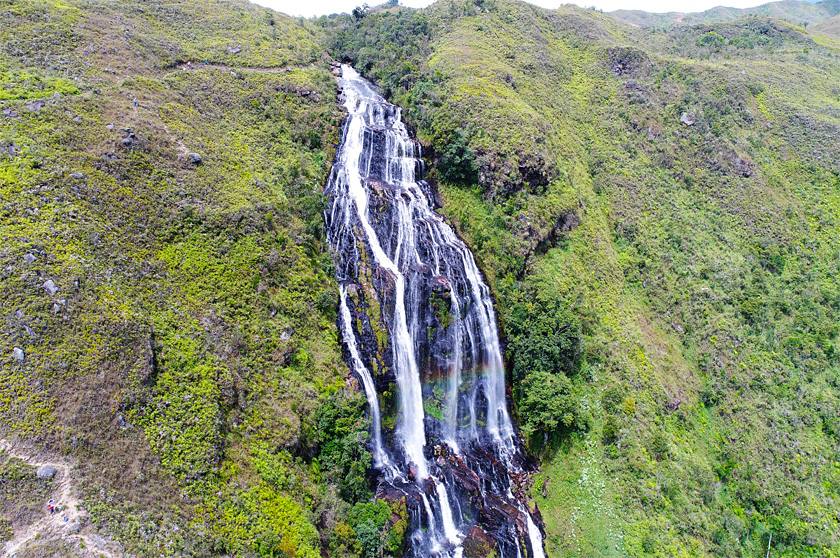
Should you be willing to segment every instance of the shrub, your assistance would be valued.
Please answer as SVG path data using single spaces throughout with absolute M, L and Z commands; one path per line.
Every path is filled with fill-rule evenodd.
M 610 415 L 605 419 L 602 431 L 602 442 L 606 445 L 614 444 L 618 439 L 621 427 L 617 417 Z
M 477 166 L 474 153 L 470 148 L 462 130 L 457 129 L 443 142 L 437 164 L 437 168 L 442 178 L 452 183 L 461 184 L 472 184 L 477 182 Z
M 708 47 L 714 50 L 720 50 L 726 43 L 726 39 L 717 32 L 711 31 L 700 36 L 697 40 L 697 45 L 703 47 Z
M 508 350 L 514 361 L 513 372 L 515 380 L 524 377 L 528 372 L 537 371 L 569 375 L 577 371 L 581 352 L 581 329 L 579 319 L 564 305 L 557 303 L 547 307 L 539 307 L 533 304 L 517 304 L 510 313 L 509 325 L 511 332 Z
M 355 548 L 360 549 L 363 558 L 376 558 L 384 555 L 393 556 L 401 555 L 407 523 L 407 511 L 404 501 L 389 502 L 382 500 L 377 500 L 370 502 L 363 502 L 355 504 L 347 516 L 347 523 L 351 526 L 356 538 Z
M 368 499 L 371 495 L 367 475 L 372 460 L 371 453 L 367 450 L 368 430 L 368 423 L 365 419 L 364 410 L 365 401 L 361 395 L 337 392 L 326 399 L 316 413 L 314 424 L 307 429 L 307 438 L 315 448 L 318 462 L 327 477 L 339 486 L 341 497 L 352 503 Z
M 536 433 L 542 432 L 544 442 L 556 434 L 585 428 L 586 424 L 570 379 L 562 374 L 554 374 L 543 371 L 536 371 L 528 374 L 520 386 L 521 395 L 518 399 L 522 430 L 530 440 Z

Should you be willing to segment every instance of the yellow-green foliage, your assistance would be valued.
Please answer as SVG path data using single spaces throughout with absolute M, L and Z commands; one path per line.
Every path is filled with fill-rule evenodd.
M 70 81 L 59 78 L 45 78 L 26 71 L 5 71 L 0 68 L 0 101 L 15 100 L 26 100 L 43 98 L 58 94 L 75 94 L 79 92 L 78 88 Z
M 474 156 L 480 185 L 440 183 L 445 211 L 474 250 L 493 287 L 513 369 L 514 398 L 548 423 L 558 419 L 558 431 L 530 441 L 543 462 L 532 493 L 546 521 L 548 553 L 553 556 L 660 556 L 763 555 L 772 532 L 772 552 L 786 556 L 834 555 L 840 551 L 838 508 L 838 421 L 838 258 L 840 235 L 838 54 L 829 44 L 816 45 L 796 27 L 759 18 L 723 24 L 635 30 L 596 12 L 569 7 L 548 11 L 516 1 L 441 1 L 424 10 L 374 11 L 359 22 L 336 21 L 335 53 L 350 57 L 404 107 L 438 166 L 447 163 L 445 142 L 460 135 L 469 141 L 461 153 Z M 546 334 L 539 326 L 560 319 L 580 326 L 581 354 L 562 366 L 578 399 L 578 409 L 564 405 L 540 405 L 546 390 L 533 390 L 527 379 L 545 373 Z M 562 414 L 588 417 L 588 428 L 569 431 Z M 404 42 L 397 59 L 381 44 L 398 37 Z M 542 185 L 521 180 L 531 169 L 548 180 Z M 447 177 L 446 169 L 432 167 L 431 178 Z M 556 308 L 570 309 L 576 319 L 566 318 Z M 679 122 L 684 112 L 694 124 Z
M 341 479 L 319 465 L 337 454 L 367 496 L 364 408 L 357 395 L 343 389 L 348 371 L 341 358 L 335 321 L 336 291 L 323 231 L 323 186 L 333 154 L 341 116 L 319 29 L 244 2 L 121 2 L 0 2 L 0 110 L 0 290 L 4 319 L 0 339 L 0 431 L 40 438 L 75 455 L 82 477 L 82 495 L 96 527 L 136 555 L 248 554 L 319 557 L 322 543 L 315 524 L 330 532 L 352 504 L 336 496 Z M 338 406 L 353 428 L 315 439 L 312 428 L 324 405 Z M 22 365 L 11 358 L 15 345 L 26 351 Z M 333 454 L 326 449 L 337 444 L 357 452 Z M 48 279 L 59 289 L 51 296 L 43 286 Z
M 306 519 L 306 513 L 299 503 L 265 485 L 258 485 L 237 496 L 235 500 L 224 503 L 218 512 L 220 517 L 212 518 L 219 536 L 225 541 L 223 550 L 237 554 L 252 552 L 265 556 L 286 556 L 298 558 L 316 558 L 320 557 L 318 533 L 314 526 Z

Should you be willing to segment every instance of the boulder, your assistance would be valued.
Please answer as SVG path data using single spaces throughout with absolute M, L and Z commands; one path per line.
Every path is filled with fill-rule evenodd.
M 608 49 L 607 54 L 610 67 L 613 74 L 617 76 L 641 76 L 649 74 L 652 67 L 652 64 L 647 54 L 642 50 L 632 47 L 616 47 Z
M 29 112 L 38 112 L 44 107 L 46 103 L 42 100 L 36 100 L 28 102 L 25 106 Z
M 48 465 L 42 465 L 37 469 L 36 474 L 37 478 L 44 480 L 48 480 L 54 478 L 58 470 L 54 466 Z
M 188 155 L 189 160 L 192 164 L 197 165 L 201 164 L 203 161 L 202 156 L 197 153 L 193 152 Z
M 451 285 L 449 280 L 446 276 L 442 275 L 437 275 L 432 277 L 430 281 L 430 286 L 433 291 L 438 292 L 443 292 L 447 293 L 451 290 Z
M 138 143 L 138 139 L 134 131 L 130 128 L 123 128 L 124 136 L 121 140 L 122 146 L 126 148 L 132 148 Z
M 14 347 L 13 350 L 13 356 L 16 362 L 23 363 L 25 359 L 25 354 L 22 348 L 18 347 Z
M 680 117 L 680 122 L 685 125 L 690 126 L 694 125 L 696 122 L 696 120 L 693 115 L 692 115 L 687 112 L 683 112 Z
M 53 280 L 49 279 L 43 283 L 43 287 L 47 293 L 51 296 L 55 295 L 59 290 L 59 289 L 56 285 Z
M 481 527 L 475 525 L 469 531 L 463 543 L 463 547 L 464 551 L 463 556 L 466 558 L 488 558 L 494 555 L 495 543 L 491 536 L 486 533 Z

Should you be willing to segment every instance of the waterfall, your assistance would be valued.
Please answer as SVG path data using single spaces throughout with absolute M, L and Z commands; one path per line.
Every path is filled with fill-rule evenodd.
M 371 442 L 375 468 L 380 472 L 377 494 L 385 498 L 405 498 L 412 519 L 407 556 L 461 557 L 467 544 L 484 545 L 504 557 L 544 558 L 542 535 L 524 499 L 524 461 L 507 408 L 504 367 L 491 295 L 470 251 L 441 217 L 434 212 L 429 185 L 423 180 L 419 146 L 406 131 L 399 108 L 389 103 L 351 67 L 343 65 L 341 84 L 347 114 L 340 145 L 327 187 L 328 205 L 325 216 L 340 287 L 340 327 L 349 364 L 361 381 L 368 402 L 372 425 Z

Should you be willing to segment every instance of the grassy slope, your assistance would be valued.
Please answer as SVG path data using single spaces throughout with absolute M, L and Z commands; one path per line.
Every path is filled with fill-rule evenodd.
M 340 496 L 348 462 L 365 463 L 363 411 L 358 396 L 345 389 L 346 368 L 342 363 L 335 325 L 335 286 L 323 236 L 321 188 L 329 169 L 341 114 L 335 102 L 335 84 L 316 29 L 244 2 L 90 2 L 83 0 L 2 0 L 0 6 L 0 318 L 0 426 L 4 436 L 23 436 L 72 455 L 82 465 L 85 503 L 98 530 L 117 539 L 134 555 L 286 553 L 291 556 L 318 556 L 349 505 Z M 336 441 L 314 427 L 324 408 L 339 413 Z M 319 467 L 325 443 L 346 444 L 333 452 L 342 464 Z M 13 346 L 25 350 L 25 363 L 13 360 Z M 51 296 L 42 285 L 49 279 L 59 290 Z M 201 155 L 201 164 L 190 162 L 191 152 Z
M 546 318 L 546 308 L 570 307 L 581 320 L 583 355 L 570 374 L 591 426 L 586 432 L 558 435 L 548 447 L 533 443 L 543 460 L 533 493 L 546 521 L 551 556 L 631 555 L 635 556 L 762 555 L 771 531 L 776 556 L 832 556 L 840 552 L 837 510 L 840 500 L 838 348 L 840 208 L 837 146 L 840 66 L 836 46 L 814 44 L 794 28 L 762 20 L 638 35 L 603 15 L 566 7 L 554 13 L 518 3 L 498 2 L 439 2 L 423 12 L 393 11 L 372 14 L 338 35 L 335 54 L 349 56 L 405 107 L 425 141 L 433 144 L 459 130 L 467 136 L 483 175 L 494 176 L 483 187 L 440 183 L 446 211 L 476 252 L 497 294 L 502 323 L 514 342 L 508 354 L 516 366 L 517 348 L 540 342 L 522 331 Z M 547 185 L 523 188 L 515 173 L 497 171 L 522 165 L 545 170 Z M 581 223 L 569 233 L 550 233 L 558 220 L 573 213 Z M 684 111 L 696 121 L 691 127 L 679 122 Z M 533 152 L 552 157 L 544 163 L 532 159 Z
M 719 6 L 702 12 L 690 13 L 671 12 L 667 13 L 651 13 L 633 10 L 618 10 L 610 12 L 611 16 L 630 24 L 642 27 L 671 26 L 678 24 L 694 24 L 724 22 L 730 22 L 751 16 L 775 18 L 801 25 L 806 25 L 820 22 L 837 14 L 840 8 L 836 0 L 825 0 L 821 2 L 812 2 L 796 0 L 783 0 L 776 2 L 771 2 L 754 7 L 741 9 Z
M 825 35 L 836 40 L 840 40 L 840 15 L 836 15 L 833 17 L 822 21 L 808 28 L 810 34 L 811 33 Z

